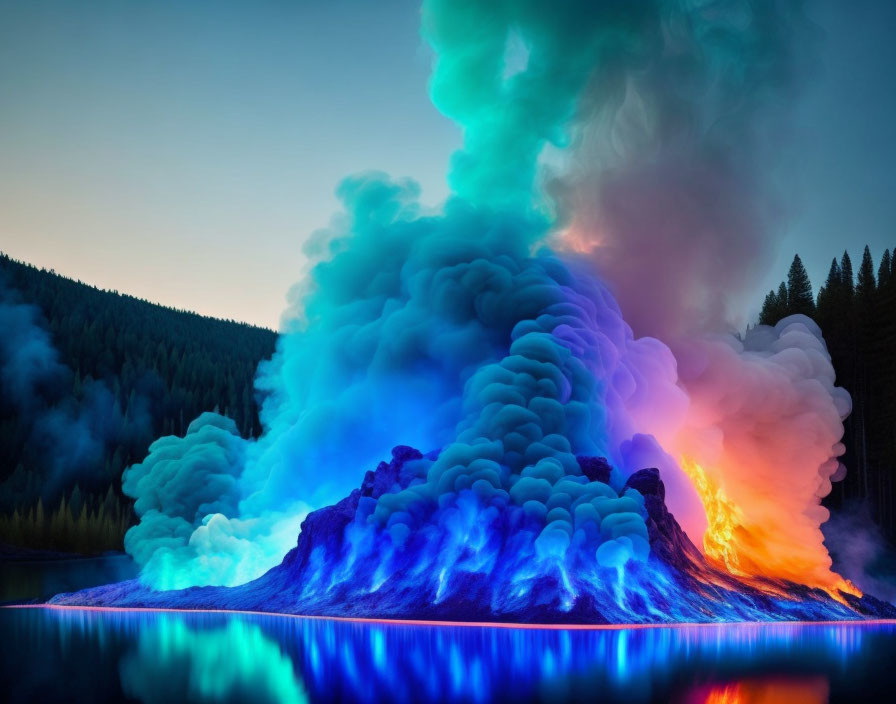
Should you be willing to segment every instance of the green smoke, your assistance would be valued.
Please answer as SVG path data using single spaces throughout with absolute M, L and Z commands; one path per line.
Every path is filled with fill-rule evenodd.
M 530 0 L 485 2 L 474 0 L 427 0 L 423 6 L 423 33 L 438 55 L 430 85 L 433 103 L 463 128 L 464 148 L 454 155 L 448 180 L 455 194 L 473 203 L 502 208 L 524 208 L 533 204 L 539 160 L 546 145 L 565 148 L 571 139 L 570 129 L 583 91 L 599 67 L 633 63 L 660 26 L 660 17 L 656 3 L 613 0 L 607 2 Z

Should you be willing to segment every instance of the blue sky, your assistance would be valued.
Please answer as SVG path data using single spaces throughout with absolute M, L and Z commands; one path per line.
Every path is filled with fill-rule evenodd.
M 326 224 L 337 205 L 332 191 L 344 175 L 369 168 L 415 178 L 422 184 L 424 202 L 436 203 L 447 194 L 444 177 L 447 158 L 460 143 L 459 131 L 429 103 L 426 87 L 432 56 L 419 38 L 417 3 L 409 0 L 252 2 L 0 1 L 0 249 L 13 256 L 95 284 L 170 305 L 276 327 L 288 288 L 302 275 L 301 243 L 313 230 Z M 747 305 L 758 306 L 767 289 L 782 278 L 795 250 L 800 252 L 816 284 L 825 276 L 832 254 L 848 246 L 855 257 L 867 241 L 876 254 L 896 244 L 896 204 L 891 173 L 896 159 L 896 42 L 896 8 L 884 1 L 806 3 L 819 28 L 820 58 L 798 101 L 792 148 L 797 173 L 778 262 Z

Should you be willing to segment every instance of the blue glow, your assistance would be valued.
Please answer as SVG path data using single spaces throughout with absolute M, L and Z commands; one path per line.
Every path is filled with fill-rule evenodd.
M 600 630 L 551 630 L 475 627 L 435 627 L 367 624 L 240 614 L 113 612 L 68 610 L 18 609 L 0 611 L 0 636 L 18 646 L 4 656 L 4 666 L 17 669 L 17 693 L 25 694 L 44 684 L 36 669 L 25 664 L 40 661 L 72 688 L 86 687 L 83 698 L 117 687 L 143 701 L 232 701 L 251 692 L 252 701 L 386 701 L 491 700 L 578 699 L 600 693 L 602 701 L 624 702 L 679 699 L 706 686 L 733 686 L 742 681 L 810 681 L 830 689 L 831 700 L 896 684 L 896 676 L 886 656 L 896 647 L 896 624 L 767 624 Z M 87 669 L 94 673 L 90 679 L 73 675 Z M 862 677 L 851 675 L 860 662 Z

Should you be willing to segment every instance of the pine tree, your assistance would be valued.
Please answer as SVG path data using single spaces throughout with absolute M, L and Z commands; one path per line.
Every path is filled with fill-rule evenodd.
M 877 283 L 879 288 L 884 288 L 889 282 L 891 278 L 892 268 L 890 249 L 886 249 L 883 254 L 881 260 L 878 270 L 878 279 Z
M 779 308 L 778 320 L 789 315 L 789 306 L 788 293 L 786 285 L 783 281 L 779 286 L 777 294 L 777 301 Z
M 785 283 L 782 282 L 777 291 L 772 290 L 767 294 L 760 313 L 759 320 L 759 324 L 773 326 L 780 320 L 788 315 L 788 293 Z
M 774 290 L 770 290 L 765 299 L 759 315 L 759 324 L 772 326 L 777 323 L 780 307 L 777 295 Z
M 76 484 L 70 495 L 69 504 L 73 513 L 77 514 L 80 510 L 83 501 L 80 489 L 80 487 Z
M 836 258 L 833 258 L 832 261 L 828 276 L 824 285 L 828 290 L 833 291 L 842 284 L 842 279 L 841 268 Z
M 830 269 L 824 285 L 819 290 L 816 306 L 816 320 L 823 330 L 830 330 L 834 324 L 835 316 L 834 308 L 836 299 L 840 292 L 841 286 L 841 273 L 840 266 L 836 258 L 833 258 Z
M 803 314 L 811 317 L 815 312 L 815 304 L 809 277 L 798 254 L 796 254 L 792 263 L 787 278 L 787 314 Z
M 859 269 L 855 291 L 857 296 L 867 301 L 872 298 L 876 289 L 876 285 L 873 262 L 869 248 L 866 244 L 864 249 L 862 261 Z
M 841 276 L 841 283 L 847 299 L 851 299 L 854 292 L 854 287 L 853 270 L 850 257 L 847 251 L 844 251 L 840 264 Z
M 45 516 L 42 498 L 39 498 L 36 509 L 33 525 L 33 535 L 36 543 L 42 548 L 45 543 Z

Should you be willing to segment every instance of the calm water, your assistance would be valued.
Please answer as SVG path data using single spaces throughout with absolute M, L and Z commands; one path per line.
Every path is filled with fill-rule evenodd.
M 896 677 L 896 625 L 779 625 L 576 631 L 357 624 L 256 615 L 191 613 L 114 612 L 37 609 L 0 609 L 0 640 L 2 644 L 2 689 L 8 701 L 111 701 L 169 702 L 438 701 L 448 700 L 753 702 L 892 701 Z
M 0 603 L 44 602 L 54 595 L 63 592 L 77 591 L 89 587 L 134 578 L 139 570 L 129 556 L 122 554 L 110 554 L 96 557 L 48 560 L 0 560 Z

